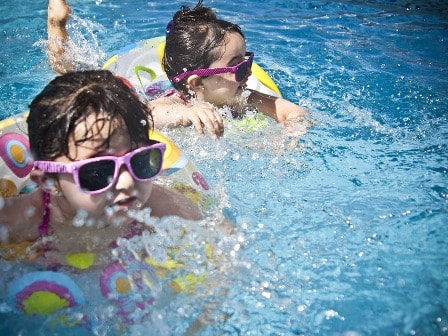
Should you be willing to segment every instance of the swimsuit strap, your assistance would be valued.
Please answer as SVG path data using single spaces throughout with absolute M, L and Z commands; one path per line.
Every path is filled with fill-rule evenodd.
M 130 239 L 134 237 L 134 236 L 138 236 L 142 234 L 144 232 L 143 231 L 142 227 L 138 225 L 137 221 L 132 221 L 130 225 L 131 225 L 130 232 L 129 232 L 121 237 L 121 238 Z M 109 245 L 110 248 L 116 248 L 118 247 L 117 242 L 117 240 L 113 240 Z
M 43 218 L 41 223 L 38 228 L 38 229 L 40 236 L 47 236 L 49 235 L 49 231 L 50 211 L 50 194 L 44 191 L 43 192 Z

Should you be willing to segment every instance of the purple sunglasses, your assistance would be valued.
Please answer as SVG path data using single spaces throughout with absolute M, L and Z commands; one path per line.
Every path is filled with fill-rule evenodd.
M 230 72 L 235 74 L 235 80 L 240 83 L 246 76 L 248 72 L 252 65 L 254 54 L 253 52 L 246 52 L 244 56 L 249 57 L 237 65 L 230 67 L 214 68 L 210 68 L 198 69 L 184 72 L 177 75 L 172 80 L 177 83 L 179 82 L 187 76 L 194 74 L 203 77 L 224 73 Z
M 163 157 L 166 147 L 164 143 L 159 142 L 155 144 L 138 148 L 122 156 L 104 156 L 68 163 L 62 163 L 51 161 L 34 161 L 34 167 L 39 169 L 47 173 L 71 173 L 78 187 L 83 191 L 89 194 L 99 194 L 109 189 L 115 184 L 118 177 L 121 166 L 125 164 L 132 177 L 138 181 L 148 181 L 152 180 L 158 176 L 162 169 Z

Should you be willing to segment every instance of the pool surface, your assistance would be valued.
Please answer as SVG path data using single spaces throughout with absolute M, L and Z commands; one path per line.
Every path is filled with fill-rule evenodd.
M 223 212 L 236 223 L 243 236 L 234 271 L 225 280 L 232 284 L 228 292 L 220 297 L 216 315 L 227 316 L 202 331 L 202 335 L 448 335 L 448 4 L 443 1 L 317 1 L 214 0 L 204 2 L 218 11 L 218 15 L 241 26 L 246 36 L 248 50 L 255 51 L 255 61 L 265 69 L 277 84 L 284 97 L 310 109 L 313 125 L 303 137 L 271 121 L 264 129 L 247 131 L 228 121 L 224 138 L 218 141 L 199 136 L 191 129 L 166 131 L 196 164 L 220 197 Z M 69 0 L 76 18 L 70 21 L 70 31 L 85 66 L 97 68 L 123 46 L 136 41 L 162 35 L 171 15 L 182 4 L 194 5 L 194 1 L 165 1 Z M 54 75 L 49 68 L 42 41 L 46 39 L 46 1 L 25 1 L 0 3 L 1 30 L 0 77 L 1 119 L 24 111 L 31 100 Z M 48 335 L 52 332 L 49 324 L 10 316 L 7 305 L 0 301 L 0 334 Z M 176 334 L 182 330 L 183 318 L 174 312 L 158 325 L 149 320 L 133 327 L 131 334 Z M 54 333 L 65 335 L 77 334 L 79 330 L 67 328 Z

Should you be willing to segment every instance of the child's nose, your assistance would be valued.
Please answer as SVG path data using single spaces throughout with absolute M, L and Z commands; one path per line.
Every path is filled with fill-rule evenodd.
M 126 165 L 123 164 L 120 168 L 115 186 L 115 189 L 119 190 L 123 190 L 130 189 L 134 187 L 135 181 L 131 174 L 128 170 L 126 166 Z

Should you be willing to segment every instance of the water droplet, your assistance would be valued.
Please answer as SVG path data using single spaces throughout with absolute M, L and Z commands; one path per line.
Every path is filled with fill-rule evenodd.
M 0 226 L 0 241 L 4 241 L 3 242 L 8 240 L 9 236 L 9 232 L 7 228 L 5 226 L 1 225 Z
M 268 299 L 272 298 L 271 297 L 271 293 L 267 291 L 263 291 L 262 294 L 262 296 Z
M 297 310 L 298 312 L 302 312 L 305 311 L 306 307 L 306 306 L 302 304 L 297 306 Z

